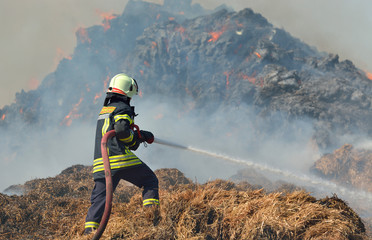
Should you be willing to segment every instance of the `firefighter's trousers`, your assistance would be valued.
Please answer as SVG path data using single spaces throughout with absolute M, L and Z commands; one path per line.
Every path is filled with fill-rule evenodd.
M 128 168 L 124 168 L 116 173 L 112 178 L 113 184 L 113 190 L 114 192 L 118 184 L 121 179 L 125 180 L 133 184 L 138 187 L 143 188 L 142 199 L 143 197 L 143 205 L 146 206 L 159 205 L 158 180 L 154 172 L 144 163 L 141 164 L 134 167 Z M 91 206 L 88 211 L 86 218 L 85 228 L 98 228 L 100 222 L 105 209 L 106 195 L 106 186 L 105 179 L 95 179 L 95 185 L 91 197 Z

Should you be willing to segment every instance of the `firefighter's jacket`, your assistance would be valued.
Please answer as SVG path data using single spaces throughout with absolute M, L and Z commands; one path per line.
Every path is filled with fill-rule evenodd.
M 142 162 L 129 148 L 132 146 L 137 144 L 135 135 L 130 127 L 134 122 L 134 108 L 125 102 L 121 101 L 114 101 L 103 107 L 99 115 L 97 122 L 93 169 L 93 175 L 94 179 L 105 178 L 103 161 L 101 151 L 101 140 L 105 133 L 115 128 L 116 132 L 116 136 L 107 141 L 108 152 L 112 175 L 121 169 L 136 166 L 142 164 Z M 120 131 L 117 130 L 117 125 L 120 125 Z

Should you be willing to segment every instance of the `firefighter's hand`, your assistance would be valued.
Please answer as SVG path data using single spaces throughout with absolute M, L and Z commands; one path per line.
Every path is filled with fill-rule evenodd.
M 142 130 L 140 130 L 141 138 L 142 138 L 142 142 L 144 141 L 148 143 L 149 144 L 153 143 L 154 141 L 154 136 L 151 132 Z
M 133 151 L 137 150 L 140 144 L 141 143 L 137 141 L 133 146 L 129 147 L 129 149 Z

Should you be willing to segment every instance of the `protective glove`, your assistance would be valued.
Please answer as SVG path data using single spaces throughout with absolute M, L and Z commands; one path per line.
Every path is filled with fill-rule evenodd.
M 142 141 L 143 143 L 144 141 L 147 142 L 149 144 L 153 143 L 154 141 L 154 136 L 151 132 L 142 130 L 140 130 Z
M 140 142 L 139 141 L 136 141 L 136 143 L 128 148 L 133 151 L 137 150 L 140 145 Z

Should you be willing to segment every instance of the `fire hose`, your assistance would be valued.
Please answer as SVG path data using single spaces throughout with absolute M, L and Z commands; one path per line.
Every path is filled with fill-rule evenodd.
M 92 240 L 99 240 L 102 235 L 105 229 L 109 219 L 111 211 L 112 206 L 113 190 L 112 178 L 110 164 L 107 149 L 107 143 L 108 139 L 114 137 L 116 134 L 115 130 L 111 130 L 104 135 L 101 141 L 101 150 L 104 168 L 106 184 L 106 200 L 104 213 L 102 219 L 98 228 Z
M 101 151 L 104 168 L 105 177 L 106 185 L 106 199 L 104 212 L 99 226 L 95 234 L 92 239 L 93 240 L 99 240 L 102 235 L 107 225 L 111 213 L 113 193 L 113 187 L 111 170 L 109 158 L 107 148 L 107 140 L 113 137 L 117 135 L 116 134 L 115 130 L 111 130 L 104 135 L 101 141 Z M 137 131 L 138 137 L 142 138 L 140 130 L 138 126 L 133 124 L 132 125 L 131 127 L 133 131 Z
M 106 228 L 111 213 L 113 193 L 113 187 L 111 170 L 108 153 L 107 148 L 107 144 L 108 140 L 116 135 L 115 130 L 111 130 L 104 135 L 101 141 L 101 150 L 104 168 L 106 184 L 106 200 L 104 212 L 99 226 L 95 234 L 91 240 L 99 240 Z M 203 152 L 201 152 L 189 147 L 184 146 L 161 139 L 155 138 L 153 142 L 171 147 L 176 148 L 193 151 L 206 154 Z M 136 125 L 132 125 L 131 127 L 133 131 L 137 131 L 139 138 L 142 138 L 139 127 Z M 152 142 L 147 143 L 153 143 Z
M 224 160 L 235 163 L 247 165 L 261 170 L 265 170 L 271 172 L 279 174 L 296 179 L 309 182 L 315 185 L 325 184 L 324 181 L 311 180 L 306 177 L 302 177 L 287 171 L 283 171 L 279 169 L 273 168 L 248 161 L 233 158 L 223 155 L 218 154 L 195 148 L 181 145 L 161 139 L 155 138 L 153 142 L 159 144 L 171 147 L 190 151 L 210 156 L 216 158 L 224 159 Z M 113 189 L 111 172 L 108 154 L 107 151 L 107 143 L 108 139 L 115 136 L 115 130 L 111 130 L 104 135 L 101 142 L 101 149 L 104 167 L 106 182 L 106 201 L 104 213 L 101 222 L 97 231 L 92 240 L 98 240 L 102 235 L 105 229 L 109 219 L 111 211 L 112 203 Z M 141 136 L 138 126 L 135 126 L 137 129 L 139 136 Z M 333 186 L 332 182 L 331 184 L 326 185 Z

